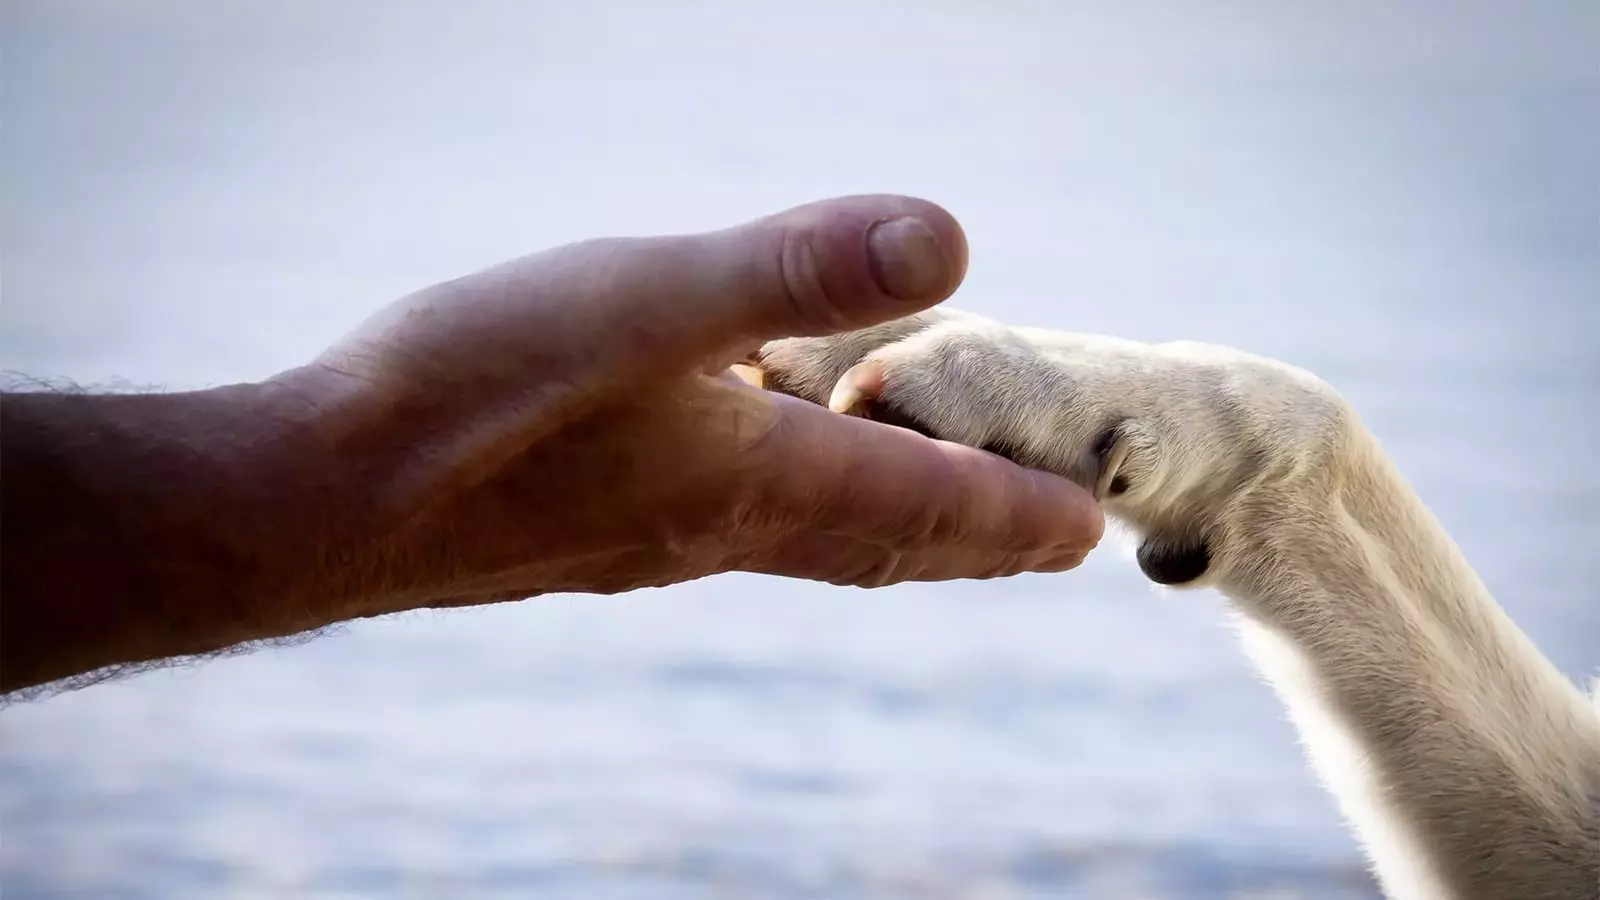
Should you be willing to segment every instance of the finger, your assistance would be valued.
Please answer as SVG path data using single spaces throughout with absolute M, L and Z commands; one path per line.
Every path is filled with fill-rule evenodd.
M 502 443 L 501 458 L 609 399 L 694 372 L 714 371 L 743 357 L 770 338 L 854 329 L 918 312 L 950 295 L 965 273 L 967 248 L 961 228 L 949 214 L 930 202 L 899 196 L 855 196 L 809 204 L 728 229 L 693 235 L 587 241 L 539 253 L 422 290 L 377 312 L 304 371 L 322 406 L 350 405 L 334 418 L 342 422 L 364 421 L 403 406 L 419 431 L 454 432 L 461 417 L 495 420 L 492 429 L 474 428 L 469 434 Z M 380 409 L 363 412 L 373 382 L 386 385 Z
M 530 358 L 558 346 L 579 356 L 596 376 L 612 382 L 733 362 L 770 338 L 827 334 L 856 329 L 916 313 L 949 297 L 966 273 L 967 244 L 960 226 L 948 212 L 930 202 L 908 197 L 871 195 L 844 197 L 812 203 L 729 228 L 698 234 L 584 241 L 523 258 L 426 291 L 428 306 L 448 308 L 453 330 L 473 333 L 475 357 L 482 359 L 484 342 L 521 347 Z
M 917 313 L 949 297 L 965 277 L 968 244 L 959 225 L 947 211 L 929 201 L 897 196 L 854 196 L 808 204 L 731 228 L 682 239 L 680 270 L 686 279 L 697 276 L 710 282 L 690 309 L 699 321 L 685 340 L 710 340 L 710 349 L 749 349 L 776 338 L 833 334 L 862 328 Z M 639 315 L 662 314 L 661 305 L 647 302 Z M 674 324 L 691 324 L 679 316 Z
M 754 552 L 735 567 L 741 571 L 800 578 L 837 585 L 873 588 L 901 583 L 1000 578 L 1028 572 L 1064 572 L 1081 565 L 1088 550 L 1041 551 L 1028 554 L 984 552 L 963 547 L 942 547 L 913 550 L 901 550 L 843 536 L 823 533 L 803 533 L 789 536 L 782 543 Z
M 905 550 L 957 546 L 988 553 L 1032 553 L 1092 549 L 1101 538 L 1105 526 L 1102 511 L 1087 492 L 1069 480 L 1044 472 L 1023 468 L 992 454 L 949 442 L 931 440 L 904 429 L 829 412 L 817 406 L 781 396 L 778 421 L 751 451 L 751 463 L 762 474 L 761 501 L 809 530 L 836 534 Z

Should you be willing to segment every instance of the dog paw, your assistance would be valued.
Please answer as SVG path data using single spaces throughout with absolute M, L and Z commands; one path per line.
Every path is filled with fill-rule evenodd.
M 1140 437 L 1119 404 L 1094 396 L 1094 373 L 1081 364 L 1077 371 L 1053 358 L 1047 348 L 1021 331 L 974 315 L 945 309 L 846 334 L 775 341 L 764 346 L 754 360 L 767 388 L 821 404 L 836 411 L 910 429 L 928 436 L 984 449 L 1023 465 L 1062 474 L 1103 499 L 1125 495 L 1140 478 L 1140 464 L 1134 453 Z
M 1224 348 L 1195 344 L 1148 344 L 1107 337 L 1008 326 L 971 314 L 944 308 L 842 335 L 774 341 L 761 349 L 754 360 L 767 387 L 858 416 L 996 453 L 1024 466 L 1053 472 L 1079 484 L 1141 537 L 1138 560 L 1147 577 L 1162 584 L 1194 584 L 1217 567 L 1228 526 L 1255 487 L 1315 471 L 1335 443 L 1346 411 L 1342 400 L 1309 375 L 1286 365 Z

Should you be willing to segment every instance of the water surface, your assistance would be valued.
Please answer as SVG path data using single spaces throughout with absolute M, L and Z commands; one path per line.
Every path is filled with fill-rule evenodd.
M 1593 4 L 1213 4 L 955 4 L 511 4 L 75 2 L 8 3 L 0 17 L 6 117 L 0 365 L 32 374 L 185 388 L 261 376 L 304 360 L 392 295 L 510 256 L 581 237 L 715 227 L 823 196 L 856 191 L 912 192 L 945 203 L 969 228 L 974 263 L 955 304 L 1011 321 L 1145 338 L 1215 340 L 1304 364 L 1343 389 L 1512 614 L 1573 678 L 1600 670 L 1595 392 L 1600 389 L 1596 160 L 1600 155 Z M 1235 647 L 1220 597 L 1157 592 L 1113 539 L 1075 574 L 861 591 L 738 575 L 611 599 L 577 597 L 366 622 L 304 644 L 139 677 L 0 711 L 0 873 L 8 900 L 44 897 L 1372 897 L 1357 848 L 1306 767 L 1278 704 Z

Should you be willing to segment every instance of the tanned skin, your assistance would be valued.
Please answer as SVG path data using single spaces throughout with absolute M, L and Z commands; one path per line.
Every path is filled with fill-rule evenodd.
M 143 666 L 306 633 L 352 619 L 420 608 L 483 604 L 559 592 L 613 593 L 741 570 L 863 586 L 1073 569 L 1099 540 L 1104 522 L 1093 497 L 1067 479 L 1019 467 L 995 455 L 827 410 L 750 386 L 727 371 L 769 339 L 839 333 L 910 315 L 948 298 L 966 270 L 966 240 L 948 212 L 921 200 L 878 196 L 826 200 L 711 234 L 583 242 L 537 254 L 419 292 L 387 307 L 312 363 L 264 381 L 182 393 L 124 395 L 46 391 L 5 394 L 0 413 L 0 692 L 27 692 L 52 684 L 79 684 Z

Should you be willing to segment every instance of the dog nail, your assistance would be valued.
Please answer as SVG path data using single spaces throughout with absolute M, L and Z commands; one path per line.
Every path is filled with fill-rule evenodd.
M 880 365 L 869 360 L 855 365 L 844 374 L 836 384 L 829 399 L 828 407 L 831 411 L 848 415 L 858 415 L 867 403 L 876 398 L 882 389 L 884 375 Z

